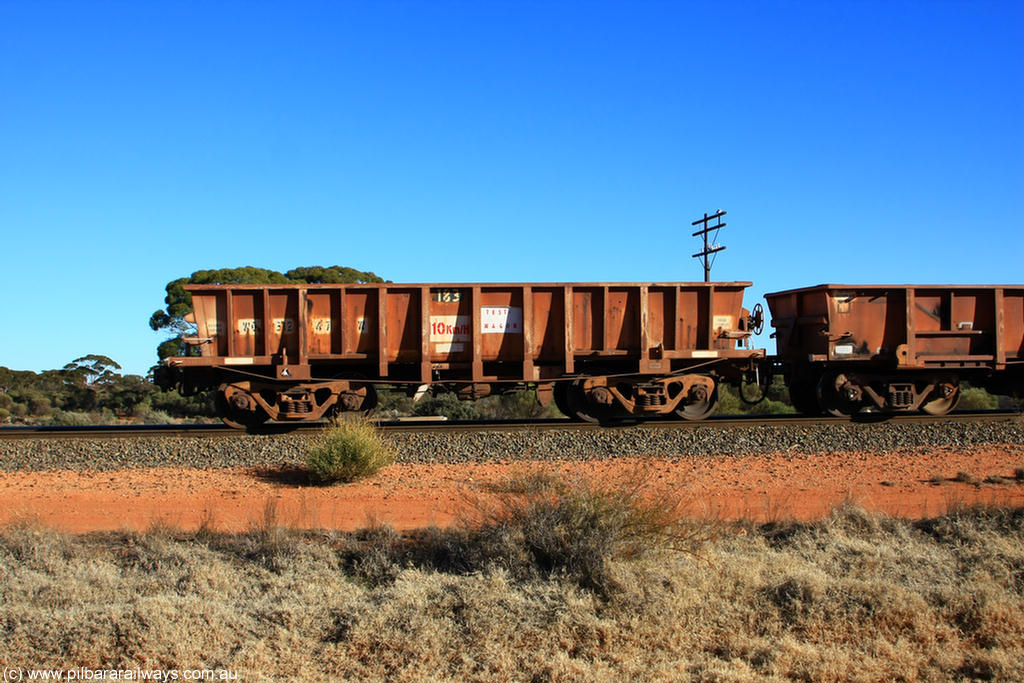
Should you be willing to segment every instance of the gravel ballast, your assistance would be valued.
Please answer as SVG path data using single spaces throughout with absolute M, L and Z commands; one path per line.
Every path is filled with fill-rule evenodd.
M 386 434 L 397 450 L 399 462 L 436 463 L 560 460 L 580 461 L 624 457 L 684 458 L 745 456 L 776 452 L 799 454 L 864 452 L 881 454 L 927 447 L 965 447 L 989 444 L 1024 445 L 1024 423 L 1013 419 L 1000 422 L 949 421 L 937 424 L 888 423 L 874 424 L 726 427 L 707 425 L 681 429 L 636 426 L 593 430 L 556 429 L 473 432 L 424 431 Z M 262 467 L 301 463 L 310 432 L 270 435 L 241 434 L 217 438 L 191 436 L 89 439 L 29 439 L 0 442 L 0 471 L 111 470 L 130 468 L 184 467 L 203 468 Z

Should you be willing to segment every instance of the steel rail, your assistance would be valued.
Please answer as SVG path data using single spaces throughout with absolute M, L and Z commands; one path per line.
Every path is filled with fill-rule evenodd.
M 713 416 L 701 421 L 671 420 L 633 420 L 607 425 L 558 419 L 516 419 L 481 421 L 457 421 L 410 419 L 383 420 L 376 422 L 382 431 L 390 433 L 411 432 L 495 432 L 569 430 L 573 431 L 612 430 L 633 427 L 649 429 L 687 429 L 774 426 L 798 426 L 872 424 L 937 424 L 949 422 L 1022 422 L 1024 418 L 1020 412 L 1007 410 L 954 413 L 942 417 L 924 414 L 884 415 L 865 413 L 850 417 L 812 417 L 793 415 Z M 305 423 L 301 424 L 269 424 L 250 433 L 218 424 L 47 426 L 0 426 L 0 441 L 27 439 L 47 440 L 176 437 L 237 437 L 282 434 L 320 429 L 325 423 Z

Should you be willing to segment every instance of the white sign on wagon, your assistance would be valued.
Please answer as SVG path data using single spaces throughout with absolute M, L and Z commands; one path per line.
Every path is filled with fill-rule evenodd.
M 470 316 L 440 315 L 432 315 L 430 319 L 430 342 L 464 342 L 472 340 L 472 330 Z
M 435 353 L 442 354 L 460 353 L 465 350 L 465 343 L 472 340 L 472 329 L 470 316 L 440 315 L 430 316 L 430 340 L 434 345 Z
M 523 313 L 521 307 L 481 307 L 481 334 L 523 334 Z

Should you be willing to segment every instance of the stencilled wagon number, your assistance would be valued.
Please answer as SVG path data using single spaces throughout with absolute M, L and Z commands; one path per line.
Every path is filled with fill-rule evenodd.
M 251 336 L 256 334 L 261 328 L 260 320 L 250 319 L 237 319 L 237 331 L 239 335 L 246 336 Z
M 316 334 L 329 334 L 332 328 L 330 318 L 317 318 L 313 320 L 312 330 Z
M 237 331 L 239 335 L 246 336 L 252 336 L 260 332 L 262 328 L 262 321 L 257 319 L 237 319 Z M 273 331 L 277 334 L 291 334 L 295 332 L 295 323 L 294 319 L 273 319 Z
M 459 303 L 461 300 L 461 291 L 457 289 L 439 289 L 434 291 L 433 297 L 435 302 L 440 303 Z

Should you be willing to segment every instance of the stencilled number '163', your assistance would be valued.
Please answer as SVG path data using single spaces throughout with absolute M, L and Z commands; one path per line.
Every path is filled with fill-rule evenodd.
M 457 303 L 461 301 L 461 291 L 457 289 L 441 289 L 433 291 L 433 295 L 434 301 L 440 303 Z

